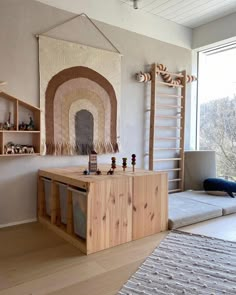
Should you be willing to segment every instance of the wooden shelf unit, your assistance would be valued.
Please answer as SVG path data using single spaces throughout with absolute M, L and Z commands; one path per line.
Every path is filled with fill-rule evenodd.
M 182 71 L 181 73 L 173 73 L 159 70 L 156 64 L 152 64 L 151 97 L 150 107 L 149 148 L 149 170 L 154 171 L 167 171 L 169 175 L 169 193 L 183 190 L 184 172 L 184 139 L 185 117 L 186 80 L 186 71 Z M 179 77 L 183 80 L 181 85 L 175 85 L 157 80 L 157 73 L 164 73 L 174 77 Z M 167 93 L 163 90 L 167 85 L 169 89 L 173 89 L 171 93 Z M 161 167 L 161 163 L 172 163 L 168 166 Z M 159 92 L 157 91 L 161 88 Z
M 15 130 L 0 130 L 0 157 L 25 156 L 32 156 L 41 154 L 41 121 L 40 119 L 41 113 L 40 109 L 27 103 L 23 101 L 0 90 L 0 105 L 2 101 L 4 105 L 9 105 L 3 110 L 6 112 L 5 117 L 7 114 L 7 109 L 13 116 L 11 119 L 14 125 Z M 21 154 L 5 154 L 4 147 L 8 142 L 13 142 L 14 144 L 31 145 L 34 147 L 34 153 L 30 154 L 25 153 Z M 19 125 L 22 121 L 21 115 L 27 113 L 27 117 L 32 116 L 35 126 L 35 130 L 19 130 Z M 1 123 L 5 123 L 4 122 L 3 118 Z
M 167 173 L 154 172 L 146 170 L 137 170 L 133 173 L 131 167 L 124 172 L 121 167 L 117 167 L 114 175 L 106 175 L 111 166 L 101 165 L 98 167 L 102 171 L 102 175 L 83 175 L 84 167 L 54 168 L 51 169 L 39 170 L 38 177 L 38 220 L 63 238 L 77 247 L 85 254 L 89 254 L 150 235 L 167 230 L 168 226 L 168 180 Z M 87 195 L 86 200 L 87 209 L 86 213 L 87 217 L 86 224 L 86 239 L 82 239 L 74 233 L 73 221 L 72 198 L 71 191 L 67 188 L 67 222 L 65 226 L 61 222 L 58 182 L 74 188 L 79 188 L 85 190 Z M 51 211 L 50 218 L 46 213 L 46 204 L 44 186 L 44 177 L 50 180 L 51 193 L 50 197 Z

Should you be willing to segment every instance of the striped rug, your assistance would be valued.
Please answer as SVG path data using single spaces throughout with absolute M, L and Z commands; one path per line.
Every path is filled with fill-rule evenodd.
M 118 293 L 120 295 L 137 295 L 141 294 L 146 295 L 167 294 L 176 295 L 180 294 L 197 295 L 203 294 L 212 295 L 224 294 L 231 295 L 236 294 L 236 243 L 177 231 L 174 231 L 169 234 L 139 268 L 137 272 L 131 277 Z

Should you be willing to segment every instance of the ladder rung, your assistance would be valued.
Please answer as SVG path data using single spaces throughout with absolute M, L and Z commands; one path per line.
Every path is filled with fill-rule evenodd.
M 169 105 L 161 104 L 157 104 L 156 107 L 161 108 L 175 108 L 173 109 L 179 108 L 183 108 L 183 106 L 177 105 Z
M 178 148 L 154 148 L 154 150 L 182 150 L 182 148 L 180 147 Z
M 174 88 L 174 87 L 183 88 L 183 85 L 176 85 L 169 83 L 160 81 L 156 81 L 157 83 L 162 85 L 166 85 L 170 86 Z
M 177 178 L 179 179 L 171 179 L 167 181 L 169 182 L 178 182 L 182 180 L 183 179 Z
M 176 98 L 183 98 L 183 96 L 181 95 L 168 94 L 164 93 L 157 93 L 157 96 L 167 97 Z
M 154 126 L 155 128 L 164 129 L 170 129 L 181 130 L 182 128 L 183 127 L 169 126 L 163 126 L 158 125 Z M 145 127 L 145 129 L 150 129 L 150 127 Z
M 179 192 L 183 190 L 180 189 L 172 189 L 174 190 L 169 190 L 168 193 Z
M 164 159 L 154 159 L 153 161 L 157 162 L 158 161 L 173 161 L 171 160 L 175 161 L 178 161 L 183 159 L 181 158 L 166 158 Z
M 155 170 L 159 172 L 163 172 L 176 171 L 181 171 L 181 168 L 174 168 L 170 169 L 158 170 Z
M 180 140 L 183 138 L 181 137 L 157 137 L 154 139 L 159 140 Z
M 182 128 L 183 127 L 169 126 L 164 126 L 156 125 L 155 128 L 166 129 L 177 129 L 181 130 Z
M 182 116 L 175 116 L 161 115 L 156 115 L 157 118 L 172 119 L 182 119 Z
M 176 73 L 169 72 L 167 71 L 159 70 L 157 66 L 157 70 L 155 70 L 159 73 L 168 74 L 173 76 L 180 77 L 180 78 L 183 77 L 183 74 L 179 73 L 180 74 Z

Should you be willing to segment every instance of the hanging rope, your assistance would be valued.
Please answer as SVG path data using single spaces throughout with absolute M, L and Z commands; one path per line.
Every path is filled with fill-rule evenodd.
M 110 40 L 98 27 L 85 13 L 82 13 L 72 18 L 52 27 L 48 30 L 46 32 L 42 32 L 42 33 L 36 35 L 37 39 L 40 35 L 43 35 L 48 33 L 52 30 L 59 27 L 76 19 L 81 17 L 85 17 L 99 33 L 112 47 L 117 53 L 121 54 L 119 50 L 117 48 Z

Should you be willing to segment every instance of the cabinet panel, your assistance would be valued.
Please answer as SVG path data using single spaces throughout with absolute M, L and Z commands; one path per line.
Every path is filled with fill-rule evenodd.
M 99 181 L 95 183 L 91 183 L 88 198 L 87 227 L 87 249 L 88 253 L 92 253 L 98 251 L 124 243 L 132 240 L 132 177 L 112 178 L 105 181 Z
M 3 147 L 4 145 L 4 140 L 3 135 L 4 137 L 3 133 L 0 132 L 0 155 L 2 155 L 4 151 Z
M 166 230 L 167 230 L 168 199 L 167 198 L 167 174 L 154 174 L 152 175 L 148 175 L 138 176 L 134 177 L 133 182 L 134 182 L 133 189 L 133 219 L 132 234 L 134 240 Z

